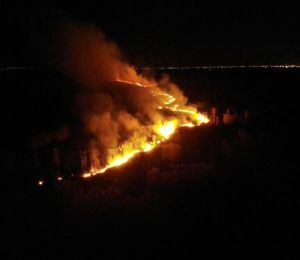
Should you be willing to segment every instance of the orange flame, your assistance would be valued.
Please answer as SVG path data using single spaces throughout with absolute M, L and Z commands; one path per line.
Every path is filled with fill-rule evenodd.
M 157 131 L 165 140 L 169 138 L 170 138 L 171 135 L 175 132 L 176 128 L 176 121 L 174 120 L 172 121 L 170 121 L 166 123 L 161 126 L 158 127 Z
M 162 142 L 168 140 L 175 132 L 178 127 L 193 127 L 198 126 L 202 124 L 206 124 L 210 121 L 205 115 L 199 112 L 193 107 L 185 107 L 180 108 L 180 105 L 175 103 L 176 102 L 176 98 L 169 94 L 164 92 L 152 92 L 153 96 L 160 96 L 164 97 L 163 104 L 159 105 L 157 109 L 161 110 L 163 109 L 185 114 L 188 116 L 188 121 L 186 121 L 186 116 L 182 123 L 179 117 L 171 120 L 166 119 L 165 121 L 156 124 L 152 126 L 153 132 L 152 140 L 150 142 L 145 138 L 138 139 L 133 140 L 129 140 L 122 145 L 116 149 L 109 150 L 107 164 L 105 167 L 98 169 L 93 169 L 91 172 L 85 173 L 81 177 L 86 178 L 99 174 L 104 174 L 109 168 L 117 167 L 126 163 L 131 159 L 137 154 L 143 152 L 148 152 L 154 149 L 158 145 Z M 121 82 L 132 84 L 136 86 L 143 87 L 148 87 L 138 83 L 118 80 Z
M 81 86 L 77 102 L 79 114 L 86 130 L 91 133 L 94 139 L 93 149 L 98 150 L 92 156 L 92 171 L 83 173 L 82 177 L 86 178 L 106 172 L 110 168 L 119 166 L 127 162 L 138 153 L 151 151 L 162 142 L 168 140 L 178 127 L 193 127 L 203 124 L 208 123 L 208 119 L 193 106 L 187 104 L 187 99 L 175 84 L 171 83 L 166 75 L 157 82 L 155 79 L 145 77 L 139 74 L 133 66 L 125 62 L 116 43 L 111 41 L 93 25 L 82 25 L 68 21 L 59 30 L 57 39 L 63 40 L 55 45 L 59 48 L 52 57 L 54 61 L 66 73 L 77 83 Z M 129 93 L 121 94 L 113 87 L 109 88 L 104 82 L 117 82 L 130 88 Z M 125 93 L 124 88 L 121 93 Z

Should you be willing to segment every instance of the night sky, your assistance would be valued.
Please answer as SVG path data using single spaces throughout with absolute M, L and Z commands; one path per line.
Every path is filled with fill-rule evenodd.
M 235 5 L 227 3 L 192 1 L 186 1 L 180 4 L 170 3 L 139 2 L 131 3 L 126 2 L 121 4 L 114 2 L 107 3 L 101 1 L 76 3 L 78 1 L 66 1 L 58 7 L 48 3 L 32 4 L 13 4 L 1 6 L 1 46 L 0 50 L 1 60 L 1 66 L 47 66 L 47 61 L 51 52 L 50 48 L 55 32 L 62 20 L 67 19 L 81 23 L 93 24 L 105 32 L 108 38 L 116 42 L 119 46 L 128 60 L 137 66 L 188 65 L 216 65 L 300 63 L 299 10 L 297 6 L 280 4 L 266 3 L 256 4 L 252 2 Z

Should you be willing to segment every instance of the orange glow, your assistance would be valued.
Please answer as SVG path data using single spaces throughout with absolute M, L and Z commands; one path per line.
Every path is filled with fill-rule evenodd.
M 104 173 L 111 168 L 120 166 L 126 163 L 137 154 L 143 152 L 148 152 L 152 150 L 162 142 L 168 140 L 175 132 L 178 127 L 193 127 L 208 123 L 209 119 L 204 115 L 199 112 L 193 107 L 184 106 L 176 103 L 176 98 L 166 92 L 152 91 L 153 96 L 158 96 L 162 97 L 162 103 L 156 107 L 160 110 L 169 110 L 179 114 L 183 114 L 184 116 L 169 120 L 166 117 L 165 121 L 149 126 L 152 131 L 152 141 L 142 137 L 130 139 L 118 148 L 109 150 L 108 152 L 107 165 L 98 169 L 93 168 L 90 172 L 82 174 L 82 178 L 88 178 L 95 175 Z M 139 83 L 135 83 L 126 81 L 118 80 L 120 82 L 130 83 L 134 86 L 148 87 Z
M 158 127 L 157 132 L 165 139 L 171 138 L 169 137 L 175 132 L 177 124 L 176 125 L 176 121 L 171 121 L 169 122 L 168 122 L 163 125 Z
M 192 123 L 188 123 L 180 125 L 182 127 L 188 127 L 191 128 L 196 126 Z
M 92 174 L 90 173 L 85 173 L 81 176 L 84 178 L 88 178 L 92 176 Z
M 197 116 L 197 121 L 200 123 L 205 123 L 205 124 L 209 122 L 209 119 L 205 116 L 204 115 L 199 113 Z
M 113 167 L 119 166 L 125 163 L 135 155 L 135 151 L 132 151 L 125 155 L 122 155 L 118 156 L 111 161 L 110 162 L 109 164 L 110 168 Z
M 189 104 L 188 100 L 178 86 L 171 82 L 168 76 L 164 75 L 158 80 L 154 77 L 147 77 L 139 73 L 134 66 L 124 62 L 123 56 L 115 43 L 107 39 L 103 33 L 98 31 L 95 26 L 84 26 L 67 22 L 60 28 L 58 37 L 61 41 L 56 44 L 62 49 L 54 53 L 59 55 L 52 60 L 58 60 L 59 66 L 77 85 L 82 87 L 76 101 L 76 106 L 79 112 L 78 117 L 84 129 L 91 137 L 89 144 L 91 170 L 84 170 L 81 175 L 84 179 L 104 172 L 113 167 L 117 167 L 126 163 L 139 153 L 152 151 L 159 144 L 168 140 L 176 131 L 180 127 L 194 127 L 208 122 L 207 118 L 199 112 L 196 106 Z
M 81 87 L 79 91 L 82 96 L 76 100 L 78 118 L 91 140 L 88 145 L 91 170 L 86 170 L 81 174 L 84 179 L 104 172 L 113 167 L 117 167 L 126 163 L 137 154 L 153 150 L 156 146 L 170 138 L 179 127 L 194 127 L 208 122 L 207 118 L 199 112 L 196 106 L 188 103 L 188 100 L 176 84 L 172 83 L 167 75 L 163 75 L 159 80 L 153 76 L 145 76 L 139 73 L 134 66 L 125 62 L 122 54 L 115 43 L 107 39 L 107 37 L 94 26 L 86 26 L 67 22 L 61 26 L 56 39 L 61 40 L 54 45 L 60 49 L 52 54 L 58 56 L 52 57 L 58 67 Z
M 146 152 L 150 151 L 156 146 L 152 145 L 154 144 L 146 143 L 144 148 L 143 151 Z

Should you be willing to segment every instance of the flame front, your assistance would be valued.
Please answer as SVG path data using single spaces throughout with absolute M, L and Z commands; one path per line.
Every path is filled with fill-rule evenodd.
M 145 138 L 144 136 L 131 138 L 115 149 L 109 149 L 107 157 L 107 164 L 103 167 L 96 169 L 95 168 L 89 172 L 84 173 L 81 177 L 87 178 L 99 174 L 105 173 L 108 169 L 122 165 L 126 163 L 136 155 L 136 154 L 144 152 L 149 152 L 162 142 L 168 140 L 176 131 L 180 127 L 193 127 L 208 123 L 209 119 L 203 114 L 199 112 L 192 106 L 180 106 L 180 104 L 176 103 L 176 98 L 170 94 L 167 93 L 160 90 L 155 89 L 151 92 L 154 97 L 158 96 L 162 97 L 161 102 L 157 107 L 157 110 L 162 110 L 175 112 L 172 119 L 167 117 L 153 125 L 149 126 L 148 128 L 151 133 L 151 138 Z M 137 83 L 118 80 L 121 82 L 134 85 L 134 87 L 150 87 Z
M 194 127 L 208 122 L 207 118 L 192 105 L 188 105 L 188 101 L 179 88 L 169 80 L 168 76 L 163 76 L 158 80 L 140 75 L 133 66 L 125 62 L 117 44 L 107 39 L 104 33 L 100 31 L 93 25 L 81 25 L 77 23 L 65 22 L 61 27 L 55 40 L 62 41 L 55 44 L 58 49 L 53 55 L 59 55 L 52 58 L 58 63 L 58 68 L 68 75 L 78 85 L 75 106 L 78 113 L 74 113 L 76 118 L 81 125 L 80 132 L 87 134 L 88 146 L 90 153 L 91 169 L 83 173 L 83 177 L 88 177 L 106 172 L 110 168 L 119 166 L 127 162 L 137 154 L 143 152 L 149 152 L 162 142 L 168 140 L 176 131 L 180 127 Z

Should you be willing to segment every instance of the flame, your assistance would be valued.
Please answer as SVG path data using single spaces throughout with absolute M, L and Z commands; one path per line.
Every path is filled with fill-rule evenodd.
M 158 126 L 157 132 L 165 139 L 171 138 L 169 137 L 175 132 L 176 128 L 176 121 L 174 120 L 172 121 L 170 121 L 159 127 Z
M 155 146 L 153 144 L 149 143 L 145 143 L 143 151 L 146 152 L 148 152 L 152 150 Z
M 80 86 L 76 102 L 76 107 L 80 121 L 84 124 L 84 129 L 91 137 L 91 148 L 96 151 L 92 153 L 91 158 L 92 170 L 83 173 L 82 177 L 87 178 L 95 175 L 104 173 L 112 167 L 118 167 L 126 163 L 137 154 L 150 152 L 173 135 L 179 127 L 194 127 L 208 122 L 207 117 L 199 112 L 193 105 L 187 105 L 188 101 L 179 88 L 169 80 L 168 76 L 164 76 L 158 81 L 154 78 L 145 77 L 139 74 L 135 67 L 125 62 L 117 44 L 107 39 L 105 34 L 92 25 L 81 25 L 70 22 L 63 23 L 56 38 L 60 41 L 56 45 L 58 50 L 53 58 L 58 67 Z M 119 94 L 119 85 L 125 86 Z
M 162 104 L 158 105 L 157 108 L 159 110 L 167 110 L 187 115 L 189 119 L 187 123 L 184 119 L 182 123 L 178 118 L 161 122 L 154 125 L 150 127 L 153 131 L 152 140 L 148 140 L 144 138 L 138 139 L 129 140 L 122 145 L 116 149 L 109 149 L 108 154 L 107 164 L 105 167 L 97 169 L 93 168 L 91 172 L 85 173 L 81 176 L 84 178 L 88 178 L 95 175 L 105 173 L 109 169 L 114 167 L 118 167 L 126 163 L 136 155 L 136 154 L 144 152 L 146 153 L 152 151 L 156 147 L 162 142 L 167 140 L 176 132 L 177 128 L 182 127 L 189 127 L 189 128 L 201 125 L 202 124 L 206 124 L 210 121 L 205 115 L 199 112 L 193 107 L 188 107 L 186 106 L 180 107 L 180 105 L 175 103 L 177 98 L 167 93 L 154 91 L 152 93 L 153 96 L 159 96 L 163 97 Z M 140 83 L 117 80 L 120 82 L 131 84 L 137 87 L 147 87 Z
M 203 123 L 207 124 L 209 121 L 209 119 L 205 116 L 203 114 L 199 113 L 198 115 L 197 113 L 197 120 L 200 124 Z

